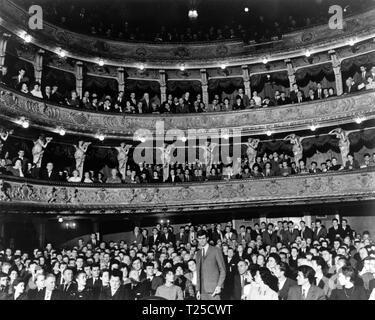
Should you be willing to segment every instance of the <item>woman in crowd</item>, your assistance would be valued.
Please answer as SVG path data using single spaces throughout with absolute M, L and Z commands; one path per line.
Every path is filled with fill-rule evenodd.
M 76 183 L 81 182 L 81 177 L 79 176 L 79 172 L 78 170 L 74 170 L 72 173 L 72 176 L 68 178 L 68 182 L 72 182 Z
M 278 281 L 276 277 L 271 274 L 270 270 L 264 267 L 255 267 L 250 269 L 251 275 L 254 280 L 248 285 L 244 286 L 244 294 L 245 300 L 278 300 L 278 287 L 277 285 Z
M 174 284 L 175 277 L 174 274 L 173 270 L 170 268 L 165 268 L 163 271 L 163 275 L 165 280 L 165 284 L 157 288 L 156 293 L 155 295 L 164 298 L 168 300 L 183 300 L 183 293 L 181 287 L 178 286 Z

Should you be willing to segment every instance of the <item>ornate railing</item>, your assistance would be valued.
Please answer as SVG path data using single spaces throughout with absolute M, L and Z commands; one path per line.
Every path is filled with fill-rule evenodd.
M 77 60 L 96 62 L 98 57 L 102 57 L 107 65 L 122 66 L 133 66 L 141 61 L 147 61 L 149 68 L 176 68 L 176 63 L 183 61 L 187 63 L 190 68 L 206 68 L 219 65 L 224 61 L 229 64 L 249 64 L 261 61 L 265 54 L 272 52 L 273 59 L 281 60 L 303 55 L 308 47 L 313 47 L 315 51 L 327 51 L 333 48 L 346 46 L 350 37 L 355 37 L 359 41 L 365 40 L 372 37 L 375 29 L 375 22 L 373 18 L 375 10 L 370 10 L 363 14 L 356 15 L 346 19 L 346 27 L 342 30 L 330 29 L 327 24 L 310 28 L 284 35 L 282 40 L 261 44 L 246 45 L 242 42 L 236 41 L 228 41 L 215 43 L 175 44 L 155 44 L 122 42 L 96 38 L 72 32 L 45 22 L 42 30 L 30 31 L 33 38 L 33 43 L 42 48 L 56 53 L 60 47 L 69 51 L 69 56 Z M 9 0 L 1 0 L 0 5 L 1 14 L 0 23 L 3 27 L 13 33 L 19 34 L 27 29 L 29 16 L 27 12 Z
M 154 133 L 157 121 L 162 121 L 166 130 L 178 128 L 182 130 L 195 129 L 237 129 L 243 134 L 263 134 L 268 130 L 275 132 L 286 132 L 307 129 L 313 124 L 320 127 L 337 125 L 343 123 L 353 122 L 353 119 L 359 116 L 370 119 L 375 117 L 375 91 L 368 91 L 356 94 L 337 97 L 310 103 L 305 103 L 248 110 L 224 112 L 200 113 L 191 114 L 141 115 L 116 114 L 101 112 L 90 112 L 78 109 L 51 104 L 35 98 L 21 94 L 4 86 L 0 86 L 0 118 L 7 119 L 12 121 L 22 116 L 31 121 L 32 125 L 48 131 L 55 131 L 57 127 L 62 127 L 68 132 L 87 135 L 95 135 L 99 131 L 109 137 L 133 137 L 133 133 L 139 129 L 147 129 Z
M 349 201 L 375 200 L 375 168 L 366 170 L 362 169 L 357 171 L 329 173 L 312 175 L 298 175 L 286 177 L 195 183 L 172 184 L 112 185 L 53 183 L 6 176 L 0 176 L 0 210 L 6 212 L 33 212 L 77 214 L 89 213 L 93 214 L 134 213 L 188 212 L 206 210 L 265 206 L 344 202 Z

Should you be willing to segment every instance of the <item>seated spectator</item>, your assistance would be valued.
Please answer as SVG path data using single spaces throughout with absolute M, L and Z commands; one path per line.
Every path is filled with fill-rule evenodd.
M 43 180 L 50 181 L 58 181 L 59 179 L 59 175 L 57 171 L 55 169 L 54 171 L 54 166 L 52 162 L 48 162 L 44 171 L 43 169 L 41 172 L 40 178 Z
M 366 90 L 370 90 L 375 89 L 375 83 L 373 78 L 372 77 L 368 77 L 366 86 Z
M 245 300 L 278 300 L 278 293 L 277 295 L 278 288 L 277 284 L 278 282 L 276 277 L 272 275 L 268 269 L 264 267 L 260 267 L 256 268 L 251 268 L 251 275 L 254 280 L 251 284 L 244 286 L 244 292 Z
M 353 158 L 355 157 L 351 154 L 349 154 L 347 155 L 348 159 L 347 162 L 345 164 L 344 169 L 347 170 L 352 170 L 359 169 L 360 167 L 358 161 Z
M 92 180 L 90 172 L 84 172 L 83 183 L 93 183 L 93 180 Z
M 374 166 L 375 164 L 371 162 L 371 157 L 369 153 L 365 153 L 367 154 L 364 154 L 363 159 L 364 157 L 364 161 L 363 164 L 359 167 L 362 168 L 368 168 Z
M 368 296 L 363 286 L 355 284 L 356 273 L 353 267 L 349 266 L 344 266 L 341 270 L 338 275 L 338 281 L 342 287 L 339 289 L 337 288 L 333 290 L 330 296 L 330 300 L 367 300 Z
M 259 98 L 257 91 L 253 91 L 252 99 L 254 100 L 256 105 L 259 106 L 261 106 L 262 102 L 262 100 L 260 96 Z
M 355 83 L 352 77 L 350 77 L 346 79 L 345 84 L 344 93 L 347 94 L 353 93 L 357 91 L 357 89 L 355 85 Z
M 107 178 L 106 183 L 112 184 L 121 183 L 121 178 L 119 176 L 118 170 L 115 168 L 114 167 L 111 171 L 111 176 Z
M 76 91 L 72 89 L 70 98 L 66 98 L 66 102 L 68 106 L 74 107 L 76 108 L 80 108 L 81 105 L 79 97 Z
M 312 163 L 311 161 L 311 166 L 309 170 L 309 173 L 315 174 L 317 173 L 321 173 L 321 171 L 318 167 L 317 162 L 313 161 Z
M 29 92 L 27 83 L 22 83 L 20 86 L 20 92 L 24 94 L 28 94 L 31 92 Z
M 79 171 L 77 170 L 73 170 L 72 175 L 72 176 L 68 178 L 68 182 L 74 182 L 76 183 L 81 182 L 82 178 L 79 175 Z
M 16 160 L 13 167 L 8 168 L 7 172 L 12 175 L 18 177 L 24 177 L 24 175 L 22 165 L 22 161 L 20 159 L 16 159 Z
M 0 82 L 1 84 L 10 85 L 10 77 L 8 72 L 8 68 L 6 66 L 2 66 L 0 76 Z
M 288 165 L 288 164 L 287 160 L 283 160 L 282 163 L 282 169 L 281 167 L 280 172 L 281 176 L 287 176 L 291 175 L 291 169 Z
M 232 110 L 241 110 L 245 109 L 245 107 L 243 103 L 241 98 L 238 96 L 237 95 L 235 103 L 232 107 Z
M 39 83 L 37 82 L 36 82 L 33 87 L 33 90 L 29 93 L 35 97 L 42 99 L 43 99 L 43 95 L 41 91 L 41 87 Z
M 165 281 L 164 285 L 158 287 L 155 294 L 156 296 L 161 297 L 168 300 L 183 300 L 183 293 L 180 287 L 175 285 L 174 284 L 174 274 L 172 269 L 170 268 L 165 268 L 163 272 L 163 276 L 165 280 Z

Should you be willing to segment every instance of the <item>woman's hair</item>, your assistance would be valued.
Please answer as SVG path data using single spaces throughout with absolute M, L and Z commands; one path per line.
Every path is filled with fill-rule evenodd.
M 163 278 L 166 279 L 167 274 L 170 272 L 172 272 L 174 275 L 173 269 L 171 268 L 165 268 L 162 273 L 163 274 Z
M 278 278 L 271 274 L 271 273 L 269 269 L 265 267 L 260 267 L 258 271 L 263 282 L 273 290 L 277 292 L 279 291 L 278 286 Z
M 345 277 L 349 277 L 350 281 L 353 283 L 357 281 L 357 275 L 355 269 L 351 266 L 344 266 L 343 268 L 342 266 L 341 272 Z

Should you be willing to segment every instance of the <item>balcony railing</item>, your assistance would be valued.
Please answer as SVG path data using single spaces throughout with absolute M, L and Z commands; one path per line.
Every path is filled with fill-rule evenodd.
M 243 134 L 264 134 L 268 129 L 275 133 L 309 129 L 312 124 L 319 127 L 330 126 L 352 122 L 358 116 L 368 119 L 375 118 L 375 90 L 350 95 L 346 95 L 310 103 L 305 103 L 238 111 L 187 114 L 143 115 L 134 115 L 99 112 L 93 112 L 47 103 L 39 99 L 24 95 L 12 89 L 0 85 L 0 118 L 7 119 L 12 121 L 22 116 L 29 120 L 31 124 L 48 131 L 55 131 L 57 127 L 63 127 L 67 132 L 88 135 L 95 135 L 99 131 L 109 137 L 133 137 L 134 132 L 139 129 L 145 129 L 155 132 L 156 121 L 162 121 L 165 130 L 174 129 L 186 130 L 191 129 L 238 129 Z
M 61 213 L 87 213 L 94 214 L 137 213 L 141 214 L 150 213 L 187 212 L 206 210 L 240 208 L 266 206 L 275 206 L 369 200 L 375 200 L 375 168 L 353 171 L 318 174 L 298 175 L 286 177 L 210 182 L 200 183 L 137 185 L 111 185 L 59 183 L 53 183 L 6 176 L 0 176 L 0 210 L 6 212 L 20 212 Z

